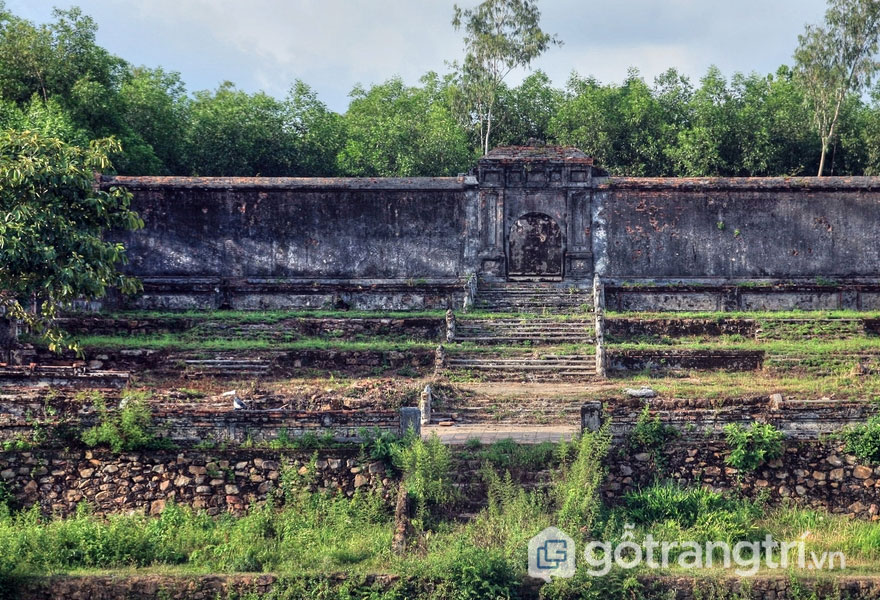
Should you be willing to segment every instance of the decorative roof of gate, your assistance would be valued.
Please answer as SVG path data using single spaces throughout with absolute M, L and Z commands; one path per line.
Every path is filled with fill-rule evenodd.
M 572 164 L 595 165 L 594 159 L 573 146 L 504 146 L 495 148 L 480 159 L 482 161 L 521 162 L 550 161 L 561 161 Z

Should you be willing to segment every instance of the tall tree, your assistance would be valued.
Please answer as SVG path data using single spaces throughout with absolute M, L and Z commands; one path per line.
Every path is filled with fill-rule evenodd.
M 863 92 L 880 65 L 875 59 L 880 35 L 880 0 L 829 0 L 829 7 L 826 13 L 824 26 L 808 25 L 804 33 L 799 36 L 799 45 L 794 55 L 798 74 L 802 81 L 813 110 L 813 117 L 821 142 L 821 153 L 818 171 L 819 176 L 823 175 L 827 153 L 836 133 L 841 111 L 849 94 Z
M 126 260 L 125 250 L 121 244 L 102 239 L 106 230 L 133 230 L 143 226 L 142 220 L 129 207 L 131 194 L 120 187 L 102 191 L 94 189 L 94 172 L 109 169 L 108 153 L 117 150 L 117 142 L 110 140 L 95 140 L 86 148 L 69 145 L 60 140 L 29 131 L 17 132 L 11 130 L 0 134 L 0 284 L 0 306 L 7 317 L 23 321 L 33 332 L 46 338 L 52 349 L 75 347 L 74 343 L 52 324 L 57 310 L 77 300 L 100 298 L 111 285 L 126 293 L 140 289 L 137 281 L 120 273 L 116 266 Z
M 516 67 L 527 67 L 551 46 L 563 43 L 554 35 L 548 34 L 539 27 L 540 15 L 536 0 L 484 0 L 474 9 L 463 9 L 455 4 L 452 24 L 456 30 L 463 29 L 466 54 L 463 66 L 463 83 L 466 95 L 478 125 L 481 147 L 483 154 L 488 152 L 492 128 L 493 114 L 499 89 L 506 76 Z

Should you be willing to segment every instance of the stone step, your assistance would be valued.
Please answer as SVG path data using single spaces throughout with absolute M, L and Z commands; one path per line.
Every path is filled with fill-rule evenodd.
M 463 342 L 487 345 L 520 345 L 524 344 L 545 345 L 556 345 L 572 343 L 587 344 L 593 344 L 594 340 L 588 336 L 559 335 L 557 336 L 536 336 L 532 335 L 514 336 L 478 336 L 458 335 L 455 342 Z
M 265 359 L 184 359 L 183 363 L 186 369 L 186 376 L 200 376 L 204 375 L 217 376 L 236 376 L 251 375 L 255 376 L 267 374 L 272 366 L 272 362 Z

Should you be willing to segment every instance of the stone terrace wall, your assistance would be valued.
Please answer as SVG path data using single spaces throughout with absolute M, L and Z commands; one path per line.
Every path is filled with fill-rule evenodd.
M 228 337 L 263 335 L 270 338 L 277 334 L 288 336 L 292 334 L 308 337 L 328 336 L 341 339 L 350 339 L 360 335 L 377 335 L 438 342 L 445 333 L 445 319 L 424 317 L 390 318 L 286 318 L 275 321 L 252 323 L 221 319 L 177 317 L 172 316 L 149 318 L 121 318 L 78 315 L 74 317 L 58 318 L 58 325 L 70 334 L 85 335 L 156 335 L 170 333 L 185 333 L 197 327 L 206 334 Z
M 743 474 L 728 466 L 723 462 L 728 450 L 724 443 L 708 439 L 703 443 L 670 443 L 662 452 L 663 467 L 662 474 L 686 485 L 705 485 L 720 491 L 740 489 L 746 496 L 754 497 L 766 493 L 772 503 L 785 499 L 795 501 L 807 506 L 824 508 L 834 513 L 848 514 L 860 518 L 880 520 L 880 467 L 860 463 L 856 457 L 844 453 L 840 445 L 811 442 L 790 442 L 786 447 L 783 456 L 759 468 L 755 473 Z M 609 472 L 604 489 L 605 497 L 613 501 L 636 486 L 650 484 L 659 472 L 648 454 L 632 454 L 622 445 L 612 449 L 608 462 Z
M 0 452 L 0 480 L 4 481 L 19 504 L 28 506 L 38 502 L 45 512 L 69 516 L 80 501 L 88 501 L 99 514 L 136 510 L 158 514 L 169 501 L 204 509 L 212 515 L 227 511 L 242 512 L 252 503 L 264 501 L 269 493 L 277 489 L 285 466 L 302 475 L 306 473 L 312 453 L 238 449 L 234 451 L 160 451 L 138 452 L 116 455 L 104 450 L 63 452 L 40 450 L 29 452 Z M 340 490 L 350 496 L 357 490 L 379 489 L 391 503 L 397 487 L 381 462 L 362 462 L 357 450 L 339 450 L 320 452 L 314 489 Z
M 237 445 L 247 442 L 260 443 L 277 439 L 283 429 L 291 439 L 310 434 L 320 437 L 327 435 L 340 442 L 361 441 L 361 430 L 389 432 L 398 435 L 404 434 L 410 425 L 418 429 L 418 417 L 410 418 L 402 416 L 401 410 L 334 410 L 312 411 L 274 410 L 236 410 L 220 411 L 202 408 L 197 405 L 187 405 L 180 407 L 166 405 L 152 410 L 157 435 L 180 446 L 191 446 L 206 442 L 218 444 L 227 443 Z M 30 438 L 35 426 L 43 427 L 47 435 L 46 445 L 67 446 L 84 430 L 97 424 L 97 416 L 92 411 L 56 416 L 41 417 L 28 412 L 24 413 L 13 406 L 0 408 L 0 442 Z
M 649 400 L 650 416 L 658 418 L 665 425 L 674 427 L 681 435 L 695 445 L 699 445 L 708 436 L 722 435 L 724 426 L 733 423 L 747 426 L 756 421 L 772 424 L 790 439 L 818 440 L 822 436 L 836 432 L 849 425 L 865 422 L 878 412 L 876 405 L 866 402 L 851 401 L 782 399 L 775 403 L 764 396 L 722 401 L 702 399 L 653 399 Z M 606 415 L 610 418 L 612 435 L 619 441 L 623 441 L 639 420 L 645 405 L 644 400 L 628 398 L 616 398 L 605 401 Z M 590 415 L 596 404 L 585 407 L 584 416 Z
M 175 502 L 209 510 L 210 514 L 245 510 L 251 503 L 264 501 L 270 491 L 277 488 L 284 465 L 302 473 L 312 453 L 245 449 L 205 451 L 197 450 L 135 452 L 116 455 L 104 450 L 61 451 L 44 449 L 28 452 L 0 452 L 0 476 L 20 505 L 27 506 L 38 502 L 45 511 L 69 515 L 83 499 L 93 504 L 99 514 L 140 510 L 158 514 L 172 498 Z M 662 474 L 686 485 L 707 485 L 720 491 L 739 490 L 751 498 L 765 493 L 771 503 L 787 500 L 865 519 L 880 520 L 880 467 L 860 463 L 855 457 L 845 454 L 839 445 L 802 441 L 789 442 L 782 457 L 749 474 L 740 474 L 726 465 L 727 445 L 708 438 L 703 444 L 671 443 L 664 449 Z M 357 449 L 322 450 L 318 459 L 315 489 L 339 489 L 350 495 L 357 489 L 380 489 L 389 503 L 394 502 L 395 479 L 380 462 L 362 462 Z M 634 454 L 621 444 L 614 445 L 607 461 L 609 473 L 602 493 L 611 502 L 619 501 L 624 492 L 652 483 L 659 472 L 648 454 Z M 456 482 L 481 481 L 477 466 L 470 471 L 459 462 Z M 540 485 L 538 470 L 529 485 Z M 469 502 L 478 503 L 479 498 L 468 498 Z
M 291 580 L 273 574 L 247 575 L 170 576 L 166 575 L 138 575 L 124 578 L 104 575 L 84 576 L 56 576 L 22 583 L 16 591 L 20 600 L 47 600 L 57 598 L 76 600 L 223 600 L 254 594 L 256 598 L 274 593 L 281 596 Z M 794 600 L 805 597 L 805 592 L 815 591 L 819 598 L 838 598 L 842 600 L 864 600 L 875 598 L 880 590 L 880 581 L 869 576 L 851 576 L 822 580 L 807 578 L 769 577 L 765 576 L 742 579 L 644 575 L 638 578 L 642 588 L 640 598 L 672 600 L 698 600 L 708 598 L 736 598 L 760 600 Z M 402 582 L 396 575 L 366 576 L 357 590 L 366 596 L 370 591 L 380 592 L 408 582 L 409 593 L 427 595 L 433 586 L 431 581 Z M 539 580 L 526 579 L 518 596 L 523 600 L 538 600 L 542 584 Z M 312 578 L 325 582 L 330 588 L 350 581 L 351 577 L 339 574 Z

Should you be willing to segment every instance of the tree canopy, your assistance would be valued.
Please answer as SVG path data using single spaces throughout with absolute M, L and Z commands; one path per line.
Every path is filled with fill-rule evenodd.
M 880 64 L 876 59 L 880 37 L 880 0 L 829 0 L 829 7 L 826 13 L 824 25 L 808 25 L 804 33 L 799 36 L 799 44 L 795 54 L 798 75 L 813 111 L 813 120 L 820 139 L 821 148 L 818 176 L 823 175 L 826 155 L 836 134 L 841 113 L 848 98 L 854 94 L 859 94 L 869 85 Z
M 57 310 L 71 305 L 74 301 L 101 298 L 111 286 L 129 294 L 139 288 L 137 281 L 120 273 L 116 267 L 127 259 L 122 244 L 102 239 L 106 230 L 133 230 L 143 226 L 142 220 L 129 208 L 130 194 L 119 187 L 102 192 L 95 187 L 94 174 L 109 167 L 108 153 L 120 151 L 118 142 L 112 139 L 94 140 L 85 147 L 75 146 L 33 131 L 18 132 L 10 130 L 0 134 L 0 303 L 6 316 L 22 320 L 34 332 L 47 338 L 52 349 L 74 346 L 52 323 Z
M 0 1 L 0 130 L 32 131 L 87 150 L 91 140 L 113 137 L 120 143 L 107 150 L 118 173 L 137 175 L 388 176 L 455 175 L 471 168 L 478 157 L 493 145 L 572 144 L 591 154 L 612 174 L 642 176 L 740 176 L 817 174 L 857 175 L 880 173 L 880 90 L 871 89 L 879 0 L 830 0 L 826 24 L 807 28 L 792 65 L 782 65 L 773 73 L 726 74 L 713 67 L 694 81 L 672 68 L 650 81 L 632 68 L 619 83 L 606 83 L 576 71 L 558 87 L 540 69 L 513 83 L 504 77 L 513 67 L 529 65 L 558 40 L 540 29 L 538 6 L 533 0 L 488 0 L 454 13 L 469 59 L 443 73 L 429 73 L 413 84 L 397 78 L 353 88 L 345 113 L 332 112 L 307 83 L 295 79 L 284 97 L 247 92 L 226 81 L 213 90 L 188 91 L 179 74 L 159 67 L 135 66 L 101 48 L 96 41 L 97 24 L 80 10 L 55 11 L 51 23 L 35 24 L 11 14 Z M 484 75 L 491 74 L 491 94 L 474 103 Z

